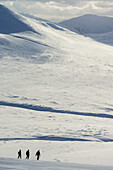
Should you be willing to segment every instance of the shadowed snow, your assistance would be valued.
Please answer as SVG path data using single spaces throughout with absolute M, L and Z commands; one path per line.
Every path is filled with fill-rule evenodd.
M 22 108 L 32 110 L 46 112 L 61 113 L 72 114 L 77 115 L 88 116 L 95 117 L 108 118 L 113 119 L 113 115 L 96 113 L 91 113 L 79 112 L 75 111 L 63 110 L 56 109 L 49 107 L 44 106 L 32 105 L 26 104 L 12 103 L 7 102 L 3 101 L 0 101 L 0 105 L 2 106 L 6 106 L 13 107 Z
M 14 13 L 2 5 L 0 5 L 0 24 L 1 22 L 0 27 L 0 33 L 6 34 L 15 33 L 27 31 L 33 31 L 33 29 L 29 26 L 20 20 L 19 16 L 14 14 Z

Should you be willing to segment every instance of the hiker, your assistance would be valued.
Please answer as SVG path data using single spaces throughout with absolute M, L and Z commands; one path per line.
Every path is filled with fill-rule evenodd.
M 18 158 L 22 159 L 21 158 L 21 150 L 19 150 L 18 153 Z
M 41 154 L 40 155 L 40 150 L 38 150 L 35 155 L 36 157 L 37 155 L 37 160 L 39 160 L 39 158 Z
M 29 159 L 30 153 L 28 149 L 26 152 L 26 159 Z

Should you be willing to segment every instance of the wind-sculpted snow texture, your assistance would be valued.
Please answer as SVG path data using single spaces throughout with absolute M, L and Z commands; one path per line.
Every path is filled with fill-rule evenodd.
M 38 148 L 41 150 L 41 161 L 51 161 L 84 164 L 88 164 L 113 166 L 113 154 L 112 150 L 113 146 L 113 82 L 113 50 L 111 42 L 109 42 L 109 38 L 105 41 L 110 43 L 110 46 L 96 41 L 92 39 L 73 32 L 54 23 L 28 15 L 20 15 L 8 10 L 5 6 L 0 5 L 0 11 L 3 15 L 0 15 L 0 96 L 0 157 L 16 158 L 18 150 L 22 148 L 22 158 L 25 159 L 25 151 L 29 149 L 30 151 L 30 159 L 35 160 L 35 154 Z M 105 35 L 111 36 L 113 32 L 110 32 Z M 11 167 L 15 169 L 15 164 Z M 99 31 L 97 35 L 101 36 Z M 8 21 L 10 21 L 10 27 Z M 102 29 L 102 35 L 104 35 Z

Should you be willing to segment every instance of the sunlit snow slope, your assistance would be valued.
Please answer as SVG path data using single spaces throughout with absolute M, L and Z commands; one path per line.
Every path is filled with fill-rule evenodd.
M 70 31 L 67 29 L 50 22 L 29 16 L 15 14 L 8 9 L 1 5 L 0 6 L 0 74 L 0 133 L 0 157 L 17 157 L 17 150 L 21 148 L 22 150 L 22 157 L 25 158 L 25 151 L 29 148 L 31 152 L 31 159 L 35 159 L 34 155 L 37 147 L 41 149 L 41 160 L 50 160 L 66 162 L 72 162 L 88 164 L 100 164 L 113 165 L 112 147 L 113 135 L 113 92 L 113 50 L 112 46 L 97 42 L 92 39 Z
M 112 82 L 113 77 L 112 75 L 113 69 L 112 65 L 113 61 L 113 50 L 110 46 L 106 46 L 96 42 L 90 39 L 68 31 L 51 23 L 46 22 L 29 18 L 26 18 L 21 16 L 17 17 L 15 15 L 15 19 L 13 25 L 14 33 L 0 35 L 0 59 L 0 73 L 1 71 L 0 79 L 2 80 L 0 84 L 1 94 L 1 100 L 3 100 L 11 102 L 37 104 L 37 100 L 39 105 L 50 106 L 56 109 L 60 109 L 76 111 L 103 113 L 112 110 Z M 0 5 L 0 11 L 2 10 L 5 15 L 0 15 L 1 20 L 1 16 L 5 24 L 5 16 L 8 15 L 10 21 L 14 16 L 14 12 L 13 14 L 6 8 Z M 29 30 L 18 33 L 16 33 L 16 26 L 15 26 L 17 22 L 23 22 L 20 25 L 20 29 L 23 29 L 23 24 L 25 24 L 27 28 L 33 29 L 34 31 Z
M 65 170 L 69 170 L 67 169 L 74 170 L 81 170 L 85 169 L 89 170 L 93 169 L 91 170 L 104 170 L 108 169 L 106 170 L 111 170 L 113 167 L 105 166 L 97 166 L 91 165 L 93 166 L 85 165 L 76 164 L 62 163 L 49 162 L 45 161 L 47 162 L 41 161 L 42 162 L 33 161 L 29 161 L 25 160 L 23 161 L 12 159 L 0 159 L 0 169 L 5 170 L 13 169 L 18 170 L 22 170 L 24 169 L 29 170 L 34 169 L 32 170 L 37 170 L 38 167 L 38 170 L 51 170 L 49 169 L 54 170 L 59 170 L 57 169 L 62 170 L 62 169 Z
M 88 14 L 86 15 L 85 15 L 78 17 L 63 21 L 58 24 L 60 24 L 66 27 L 74 30 L 78 30 L 78 32 L 83 33 L 104 33 L 113 31 L 113 18 L 102 16 L 100 16 Z
M 92 38 L 96 40 L 97 41 L 110 45 L 113 45 L 113 18 L 111 17 L 100 16 L 88 14 L 86 15 L 82 15 L 84 16 L 77 17 L 67 20 L 61 22 L 58 24 L 74 32 L 79 32 L 77 33 L 82 34 L 84 35 Z

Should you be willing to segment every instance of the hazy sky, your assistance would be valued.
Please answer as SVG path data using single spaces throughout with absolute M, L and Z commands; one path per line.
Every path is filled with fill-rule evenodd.
M 92 14 L 108 16 L 113 16 L 113 0 L 0 0 L 0 4 L 2 4 L 6 6 L 15 11 L 22 13 L 28 13 L 36 16 L 39 17 L 53 21 L 59 21 L 86 14 Z

